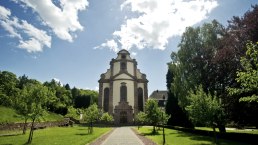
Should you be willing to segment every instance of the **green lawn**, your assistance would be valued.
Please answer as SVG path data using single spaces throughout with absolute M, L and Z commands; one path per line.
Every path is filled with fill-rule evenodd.
M 258 134 L 258 130 L 256 129 L 247 129 L 249 130 L 239 129 L 233 130 L 227 129 L 226 132 L 242 133 L 254 134 Z M 195 129 L 200 130 L 214 131 L 211 129 L 213 128 L 206 127 L 195 127 Z M 219 131 L 216 127 L 216 132 L 220 132 Z
M 169 129 L 165 129 L 166 139 L 166 145 L 209 145 L 213 144 L 213 138 L 210 137 L 197 135 L 180 131 L 176 130 Z M 159 131 L 156 135 L 152 135 L 151 133 L 152 131 L 152 127 L 141 127 L 138 131 L 146 137 L 149 138 L 155 142 L 160 145 L 162 145 L 163 141 L 162 134 L 162 130 Z M 222 145 L 245 145 L 245 144 L 232 141 L 219 139 L 219 144 Z
M 23 121 L 21 117 L 19 117 L 21 116 L 17 114 L 14 109 L 9 108 L 2 106 L 0 106 L 0 112 L 1 116 L 0 119 L 0 123 L 5 122 L 21 122 Z
M 0 106 L 0 123 L 8 123 L 6 122 L 10 123 L 19 122 L 24 122 L 23 118 L 19 115 L 16 113 L 14 109 L 2 106 Z M 63 116 L 61 115 L 49 112 L 46 112 L 43 117 L 40 117 L 40 121 L 44 122 L 45 121 L 58 121 L 63 120 Z
M 94 131 L 93 134 L 88 134 L 87 131 L 87 127 L 83 126 L 79 126 L 75 125 L 74 127 L 58 127 L 48 128 L 40 130 L 35 130 L 34 135 L 32 142 L 32 145 L 84 145 L 90 142 L 91 142 L 103 134 L 111 130 L 113 128 L 102 128 L 94 127 Z M 29 130 L 26 135 L 3 136 L 0 137 L 0 145 L 22 145 L 26 143 L 28 138 L 29 132 Z

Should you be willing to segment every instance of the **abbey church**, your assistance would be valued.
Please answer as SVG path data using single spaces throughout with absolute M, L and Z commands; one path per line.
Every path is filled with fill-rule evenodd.
M 110 68 L 108 69 L 106 73 L 101 74 L 101 77 L 99 81 L 99 91 L 98 106 L 106 112 L 114 116 L 115 124 L 133 124 L 135 115 L 140 111 L 143 111 L 144 107 L 144 103 L 148 100 L 148 90 L 147 85 L 148 81 L 145 74 L 141 73 L 139 69 L 137 69 L 137 64 L 136 60 L 130 57 L 130 53 L 126 50 L 122 50 L 117 53 L 117 58 L 111 60 L 110 64 Z

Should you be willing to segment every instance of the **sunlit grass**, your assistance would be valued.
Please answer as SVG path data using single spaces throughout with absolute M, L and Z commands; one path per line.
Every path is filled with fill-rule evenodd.
M 258 130 L 256 129 L 226 129 L 226 132 L 241 133 L 254 134 L 258 134 Z M 195 129 L 200 130 L 213 131 L 212 128 L 206 127 L 195 127 Z M 218 128 L 217 130 L 216 128 L 216 132 L 219 132 Z
M 0 119 L 0 123 L 22 123 L 24 122 L 24 118 L 20 115 L 17 114 L 14 109 L 2 106 L 0 106 L 0 112 L 1 116 Z M 61 115 L 50 112 L 45 112 L 43 116 L 39 118 L 40 123 L 41 122 L 50 121 L 59 121 L 63 120 L 63 116 Z M 32 121 L 29 118 L 28 122 Z
M 90 142 L 91 142 L 103 134 L 111 130 L 113 128 L 102 128 L 94 127 L 94 131 L 92 134 L 88 134 L 87 129 L 87 127 L 83 126 L 79 126 L 75 125 L 74 127 L 58 127 L 48 128 L 40 130 L 35 130 L 34 135 L 32 142 L 32 145 L 84 145 Z M 5 144 L 12 145 L 22 145 L 26 143 L 28 138 L 29 132 L 28 130 L 26 135 L 20 135 L 22 134 L 17 135 L 7 136 L 1 136 L 0 139 L 0 145 L 7 145 Z
M 198 135 L 193 134 L 180 131 L 171 129 L 165 129 L 166 145 L 206 145 L 210 145 L 214 144 L 214 139 L 211 137 L 204 136 Z M 138 131 L 146 137 L 149 138 L 158 144 L 161 145 L 163 144 L 162 130 L 159 130 L 157 134 L 153 135 L 151 134 L 152 130 L 152 127 L 143 127 L 138 130 Z M 218 141 L 220 145 L 245 145 L 245 144 L 232 141 L 219 139 L 219 141 Z

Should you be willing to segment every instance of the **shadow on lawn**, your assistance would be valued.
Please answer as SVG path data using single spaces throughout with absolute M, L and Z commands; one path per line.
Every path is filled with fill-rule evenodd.
M 187 137 L 192 140 L 199 141 L 206 141 L 211 143 L 198 143 L 193 145 L 207 145 L 214 144 L 214 139 L 213 137 L 205 136 L 197 135 L 193 134 L 180 131 L 179 131 L 176 133 L 174 134 L 178 134 L 177 137 Z M 240 143 L 238 143 L 234 141 L 221 139 L 219 138 L 217 138 L 217 145 L 242 145 L 242 143 L 238 142 Z M 244 145 L 246 144 L 244 143 L 243 143 Z
M 14 134 L 0 134 L 0 138 L 2 137 L 15 136 L 19 136 L 24 134 L 21 133 L 18 133 Z
M 75 135 L 85 136 L 90 135 L 90 133 L 76 133 Z

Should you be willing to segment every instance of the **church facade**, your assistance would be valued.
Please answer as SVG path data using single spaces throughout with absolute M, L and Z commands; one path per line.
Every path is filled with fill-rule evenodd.
M 117 53 L 117 58 L 110 60 L 110 67 L 106 73 L 101 74 L 101 77 L 99 81 L 99 90 L 98 107 L 102 109 L 110 114 L 114 117 L 115 124 L 133 124 L 135 115 L 140 111 L 143 111 L 144 105 L 148 98 L 148 89 L 147 85 L 148 81 L 145 74 L 141 73 L 139 69 L 137 69 L 137 64 L 136 60 L 130 57 L 130 53 L 126 50 L 122 50 Z

